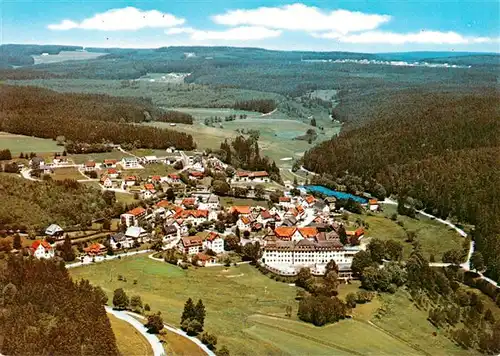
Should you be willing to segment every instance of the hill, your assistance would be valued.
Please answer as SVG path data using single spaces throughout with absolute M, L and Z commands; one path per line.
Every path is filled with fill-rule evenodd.
M 119 355 L 114 336 L 103 305 L 107 299 L 102 290 L 92 286 L 87 281 L 73 282 L 65 267 L 52 261 L 42 261 L 20 257 L 11 257 L 0 269 L 0 285 L 2 289 L 2 313 L 0 319 L 0 353 L 7 355 Z
M 10 176 L 4 173 L 0 178 L 0 202 L 0 229 L 9 228 L 19 228 L 24 230 L 28 227 L 42 228 L 54 222 L 62 226 L 69 226 L 79 224 L 85 224 L 95 219 L 113 215 L 114 209 L 114 199 L 107 197 L 100 190 L 72 181 L 55 181 L 35 182 L 22 179 L 16 176 Z
M 141 127 L 131 124 L 153 119 L 162 114 L 149 100 L 137 98 L 119 98 L 106 95 L 99 95 L 64 93 L 58 93 L 50 90 L 32 87 L 22 87 L 6 85 L 0 85 L 0 130 L 12 133 L 54 139 L 58 136 L 64 136 L 68 141 L 90 144 L 99 144 L 103 142 L 132 145 L 138 148 L 166 148 L 174 146 L 180 149 L 191 149 L 195 147 L 192 136 L 182 133 L 165 129 L 158 129 L 150 127 Z
M 443 218 L 451 217 L 477 225 L 474 235 L 478 251 L 482 252 L 487 262 L 489 274 L 497 279 L 500 275 L 500 211 L 498 202 L 500 198 L 500 125 L 497 93 L 487 91 L 476 95 L 461 95 L 446 93 L 435 95 L 411 92 L 388 97 L 374 108 L 373 120 L 361 127 L 344 132 L 338 137 L 321 144 L 306 153 L 303 160 L 305 167 L 316 172 L 329 175 L 330 179 L 348 174 L 359 177 L 358 189 L 373 190 L 373 179 L 384 186 L 388 194 L 413 197 L 422 201 L 423 207 Z

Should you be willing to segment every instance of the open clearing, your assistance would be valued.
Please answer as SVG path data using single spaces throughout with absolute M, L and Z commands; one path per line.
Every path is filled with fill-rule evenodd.
M 52 179 L 57 180 L 63 180 L 67 179 L 80 180 L 85 179 L 84 175 L 83 175 L 79 172 L 77 168 L 73 167 L 67 167 L 63 168 L 55 168 L 54 170 L 54 174 L 51 175 Z
M 51 54 L 47 55 L 32 55 L 36 64 L 45 64 L 54 63 L 72 60 L 85 60 L 94 59 L 107 54 L 106 53 L 88 52 L 80 51 L 62 51 L 55 55 Z
M 389 218 L 396 210 L 396 206 L 384 205 L 384 213 L 374 213 L 373 216 L 367 215 L 357 215 L 353 214 L 354 220 L 359 217 L 368 223 L 369 227 L 365 236 L 370 237 L 376 237 L 384 240 L 393 239 L 403 243 L 404 249 L 403 253 L 405 258 L 409 256 L 412 250 L 412 244 L 404 241 L 406 240 L 406 231 L 416 231 L 416 240 L 419 241 L 423 253 L 428 259 L 431 254 L 434 254 L 436 262 L 440 262 L 444 252 L 451 249 L 460 249 L 464 240 L 456 231 L 449 228 L 445 225 L 419 214 L 415 220 L 406 216 L 398 215 L 398 220 L 403 223 L 403 227 Z
M 408 343 L 412 338 L 413 324 L 403 325 L 406 329 L 399 332 L 403 341 L 367 323 L 373 312 L 381 304 L 377 301 L 363 305 L 358 305 L 353 313 L 355 318 L 320 328 L 300 322 L 296 316 L 298 304 L 295 298 L 297 288 L 284 283 L 277 282 L 263 275 L 254 267 L 246 264 L 235 267 L 230 267 L 227 271 L 222 267 L 203 268 L 184 270 L 172 265 L 151 260 L 146 256 L 137 256 L 132 258 L 111 261 L 73 269 L 69 272 L 77 279 L 84 278 L 101 287 L 111 298 L 114 288 L 124 288 L 128 295 L 140 295 L 145 303 L 150 304 L 152 311 L 161 311 L 164 321 L 178 327 L 184 303 L 190 297 L 195 300 L 202 299 L 207 311 L 205 330 L 218 336 L 218 346 L 226 345 L 233 355 L 298 354 L 341 354 L 414 355 L 422 354 Z M 357 283 L 340 287 L 340 296 L 358 289 Z M 413 323 L 426 323 L 427 313 L 414 314 Z M 286 305 L 292 306 L 292 319 L 284 318 Z M 410 301 L 402 299 L 401 308 L 406 308 Z M 434 354 L 445 354 L 448 348 L 436 351 Z M 118 281 L 118 275 L 125 277 L 128 282 Z M 455 347 L 451 343 L 447 347 L 451 348 Z
M 12 134 L 3 132 L 0 132 L 0 149 L 10 149 L 13 156 L 17 156 L 21 153 L 28 153 L 32 152 L 39 153 L 48 153 L 59 152 L 63 150 L 62 146 L 57 146 L 56 141 L 49 139 L 45 139 L 28 136 Z
M 154 354 L 147 340 L 131 325 L 125 321 L 121 320 L 110 314 L 108 314 L 112 329 L 115 335 L 117 341 L 117 345 L 119 350 L 122 355 L 140 355 L 149 356 Z

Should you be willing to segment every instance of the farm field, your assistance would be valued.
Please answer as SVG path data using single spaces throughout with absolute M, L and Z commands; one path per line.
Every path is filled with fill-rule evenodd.
M 77 168 L 73 167 L 66 167 L 62 168 L 55 168 L 54 170 L 54 174 L 51 174 L 52 179 L 57 180 L 71 179 L 75 180 L 79 180 L 86 179 L 78 170 Z
M 137 355 L 152 356 L 153 352 L 147 340 L 131 325 L 125 321 L 121 320 L 110 314 L 108 314 L 108 319 L 110 320 L 111 326 L 116 338 L 119 351 L 123 355 Z
M 130 295 L 140 295 L 145 303 L 150 304 L 152 311 L 161 311 L 164 321 L 178 327 L 183 306 L 187 298 L 202 299 L 207 311 L 205 330 L 218 336 L 218 346 L 226 345 L 232 354 L 240 355 L 287 354 L 352 354 L 356 355 L 377 354 L 395 354 L 414 355 L 423 354 L 408 343 L 412 336 L 412 324 L 402 326 L 407 329 L 398 331 L 402 334 L 406 333 L 403 341 L 371 325 L 367 322 L 378 302 L 359 305 L 353 319 L 320 328 L 300 322 L 295 317 L 298 305 L 295 299 L 296 287 L 277 282 L 263 275 L 250 265 L 242 265 L 225 269 L 221 267 L 203 268 L 184 270 L 169 264 L 153 261 L 146 256 L 139 256 L 120 260 L 115 260 L 74 269 L 70 271 L 74 279 L 87 278 L 91 283 L 101 286 L 110 297 L 114 289 L 122 287 Z M 340 287 L 340 294 L 358 289 L 357 284 Z M 418 313 L 413 316 L 421 323 L 426 323 L 427 313 Z M 284 319 L 286 305 L 292 306 L 293 312 L 291 319 Z M 435 354 L 444 354 L 454 346 L 450 344 L 447 349 L 437 350 Z M 407 306 L 411 301 L 402 299 L 401 309 Z M 118 275 L 124 276 L 128 282 L 118 281 Z M 370 311 L 362 311 L 366 307 Z M 352 342 L 355 334 L 356 342 Z M 135 279 L 138 283 L 132 284 Z
M 12 134 L 3 132 L 0 132 L 0 149 L 10 149 L 13 156 L 17 156 L 21 153 L 28 153 L 32 152 L 39 153 L 48 153 L 59 152 L 63 150 L 62 147 L 57 145 L 56 142 L 50 139 L 45 139 L 28 136 Z
M 130 176 L 132 175 L 139 176 L 144 179 L 148 178 L 150 176 L 155 175 L 159 175 L 164 176 L 170 173 L 176 172 L 176 170 L 171 166 L 159 163 L 160 164 L 149 164 L 143 165 L 144 169 L 122 169 L 122 176 Z
M 88 161 L 94 161 L 100 163 L 104 161 L 104 159 L 113 159 L 120 160 L 124 157 L 130 157 L 130 156 L 120 151 L 113 151 L 109 152 L 96 153 L 84 154 L 75 154 L 67 155 L 77 164 L 82 164 Z
M 245 199 L 229 197 L 220 197 L 220 203 L 222 207 L 227 208 L 225 207 L 236 206 L 257 206 L 268 207 L 267 201 L 263 200 Z
M 456 248 L 460 249 L 464 240 L 456 231 L 449 228 L 445 225 L 421 215 L 417 215 L 418 218 L 414 219 L 404 216 L 398 215 L 398 220 L 402 222 L 405 229 L 416 233 L 416 240 L 419 241 L 423 253 L 428 259 L 432 253 L 435 258 L 436 262 L 441 262 L 442 255 L 445 251 Z M 368 237 L 379 238 L 383 240 L 392 239 L 402 242 L 404 247 L 403 254 L 405 258 L 410 255 L 412 248 L 412 244 L 404 241 L 406 240 L 406 231 L 394 221 L 389 218 L 396 210 L 396 206 L 384 205 L 384 213 L 374 213 L 373 216 L 367 215 L 353 215 L 366 221 L 369 225 L 366 235 Z

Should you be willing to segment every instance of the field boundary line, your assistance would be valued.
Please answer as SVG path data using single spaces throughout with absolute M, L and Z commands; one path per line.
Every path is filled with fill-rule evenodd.
M 336 349 L 340 351 L 347 352 L 347 353 L 362 356 L 365 354 L 343 347 L 336 344 L 332 343 L 306 335 L 300 333 L 283 327 L 274 325 L 270 325 L 266 323 L 247 318 L 247 321 L 273 328 L 295 336 L 315 342 L 322 345 Z M 258 314 L 264 316 L 264 314 Z M 276 318 L 279 319 L 281 318 Z

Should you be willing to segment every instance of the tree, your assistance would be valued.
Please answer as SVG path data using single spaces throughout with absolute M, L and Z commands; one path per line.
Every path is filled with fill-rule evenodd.
M 222 196 L 224 196 L 228 194 L 231 188 L 227 182 L 222 180 L 214 180 L 212 183 L 212 191 L 216 194 Z
M 484 270 L 485 266 L 484 258 L 483 257 L 482 253 L 478 251 L 474 251 L 471 256 L 470 261 L 470 268 L 477 271 L 481 271 Z
M 71 241 L 68 234 L 66 234 L 65 237 L 63 244 L 61 248 L 61 255 L 65 262 L 75 261 L 76 256 L 72 246 Z
M 127 295 L 123 289 L 119 288 L 114 291 L 113 298 L 113 304 L 116 309 L 127 309 L 129 305 L 129 299 Z
M 195 306 L 191 298 L 188 298 L 188 299 L 185 303 L 183 312 L 181 318 L 181 324 L 192 319 L 195 319 L 196 315 Z
M 307 289 L 307 288 L 309 281 L 312 277 L 312 276 L 311 272 L 309 268 L 301 268 L 298 273 L 297 276 L 295 284 L 300 287 Z
M 462 258 L 463 252 L 457 249 L 453 249 L 447 251 L 443 253 L 442 261 L 446 263 L 450 263 L 456 265 L 460 265 Z
M 348 293 L 346 297 L 346 303 L 347 307 L 351 308 L 352 309 L 356 307 L 356 305 L 357 295 L 354 293 Z
M 17 250 L 21 249 L 22 247 L 21 238 L 19 234 L 17 233 L 16 233 L 13 238 L 13 248 Z
M 360 251 L 354 255 L 353 260 L 351 267 L 353 274 L 359 277 L 362 273 L 365 268 L 373 265 L 374 264 L 370 254 L 368 251 Z
M 168 188 L 166 191 L 166 197 L 168 201 L 174 201 L 175 199 L 175 193 L 173 189 L 172 188 Z
M 102 224 L 102 229 L 105 230 L 110 230 L 111 228 L 111 221 L 109 219 L 105 219 Z
M 228 349 L 224 344 L 216 353 L 217 356 L 230 356 L 230 354 Z
M 346 230 L 343 224 L 339 226 L 338 232 L 340 240 L 340 241 L 343 245 L 347 245 L 349 241 L 348 242 L 348 238 Z
M 361 276 L 361 285 L 364 289 L 373 291 L 377 290 L 379 275 L 379 271 L 377 267 L 371 267 L 371 266 L 363 269 Z
M 325 295 L 329 296 L 333 296 L 337 295 L 337 289 L 339 284 L 337 272 L 334 270 L 330 270 L 325 276 L 323 280 Z
M 310 124 L 311 126 L 316 127 L 317 125 L 315 118 L 312 118 Z
M 255 188 L 255 195 L 256 199 L 260 199 L 259 200 L 264 198 L 265 192 L 264 187 L 261 185 L 257 185 Z
M 210 350 L 214 350 L 216 346 L 217 342 L 217 337 L 214 335 L 207 332 L 204 332 L 201 336 L 201 340 Z
M 162 318 L 160 313 L 158 311 L 158 313 L 150 315 L 149 314 L 147 318 L 146 329 L 147 327 L 149 333 L 154 334 L 158 334 L 164 327 L 163 319 Z
M 139 295 L 135 295 L 131 297 L 130 302 L 130 308 L 134 311 L 140 313 L 143 307 L 142 300 L 140 296 Z
M 385 241 L 386 258 L 387 257 L 392 261 L 398 261 L 402 259 L 403 255 L 403 245 L 399 242 L 392 239 Z
M 195 336 L 199 334 L 202 330 L 201 324 L 196 320 L 195 319 L 191 319 L 186 321 L 181 325 L 181 328 L 185 331 L 186 331 L 189 336 Z
M 329 261 L 325 267 L 325 276 L 329 273 L 327 272 L 333 271 L 337 273 L 338 275 L 339 269 L 335 261 L 333 259 Z
M 385 251 L 386 247 L 385 242 L 378 238 L 374 238 L 368 245 L 367 249 L 370 254 L 372 260 L 380 264 L 385 257 Z

